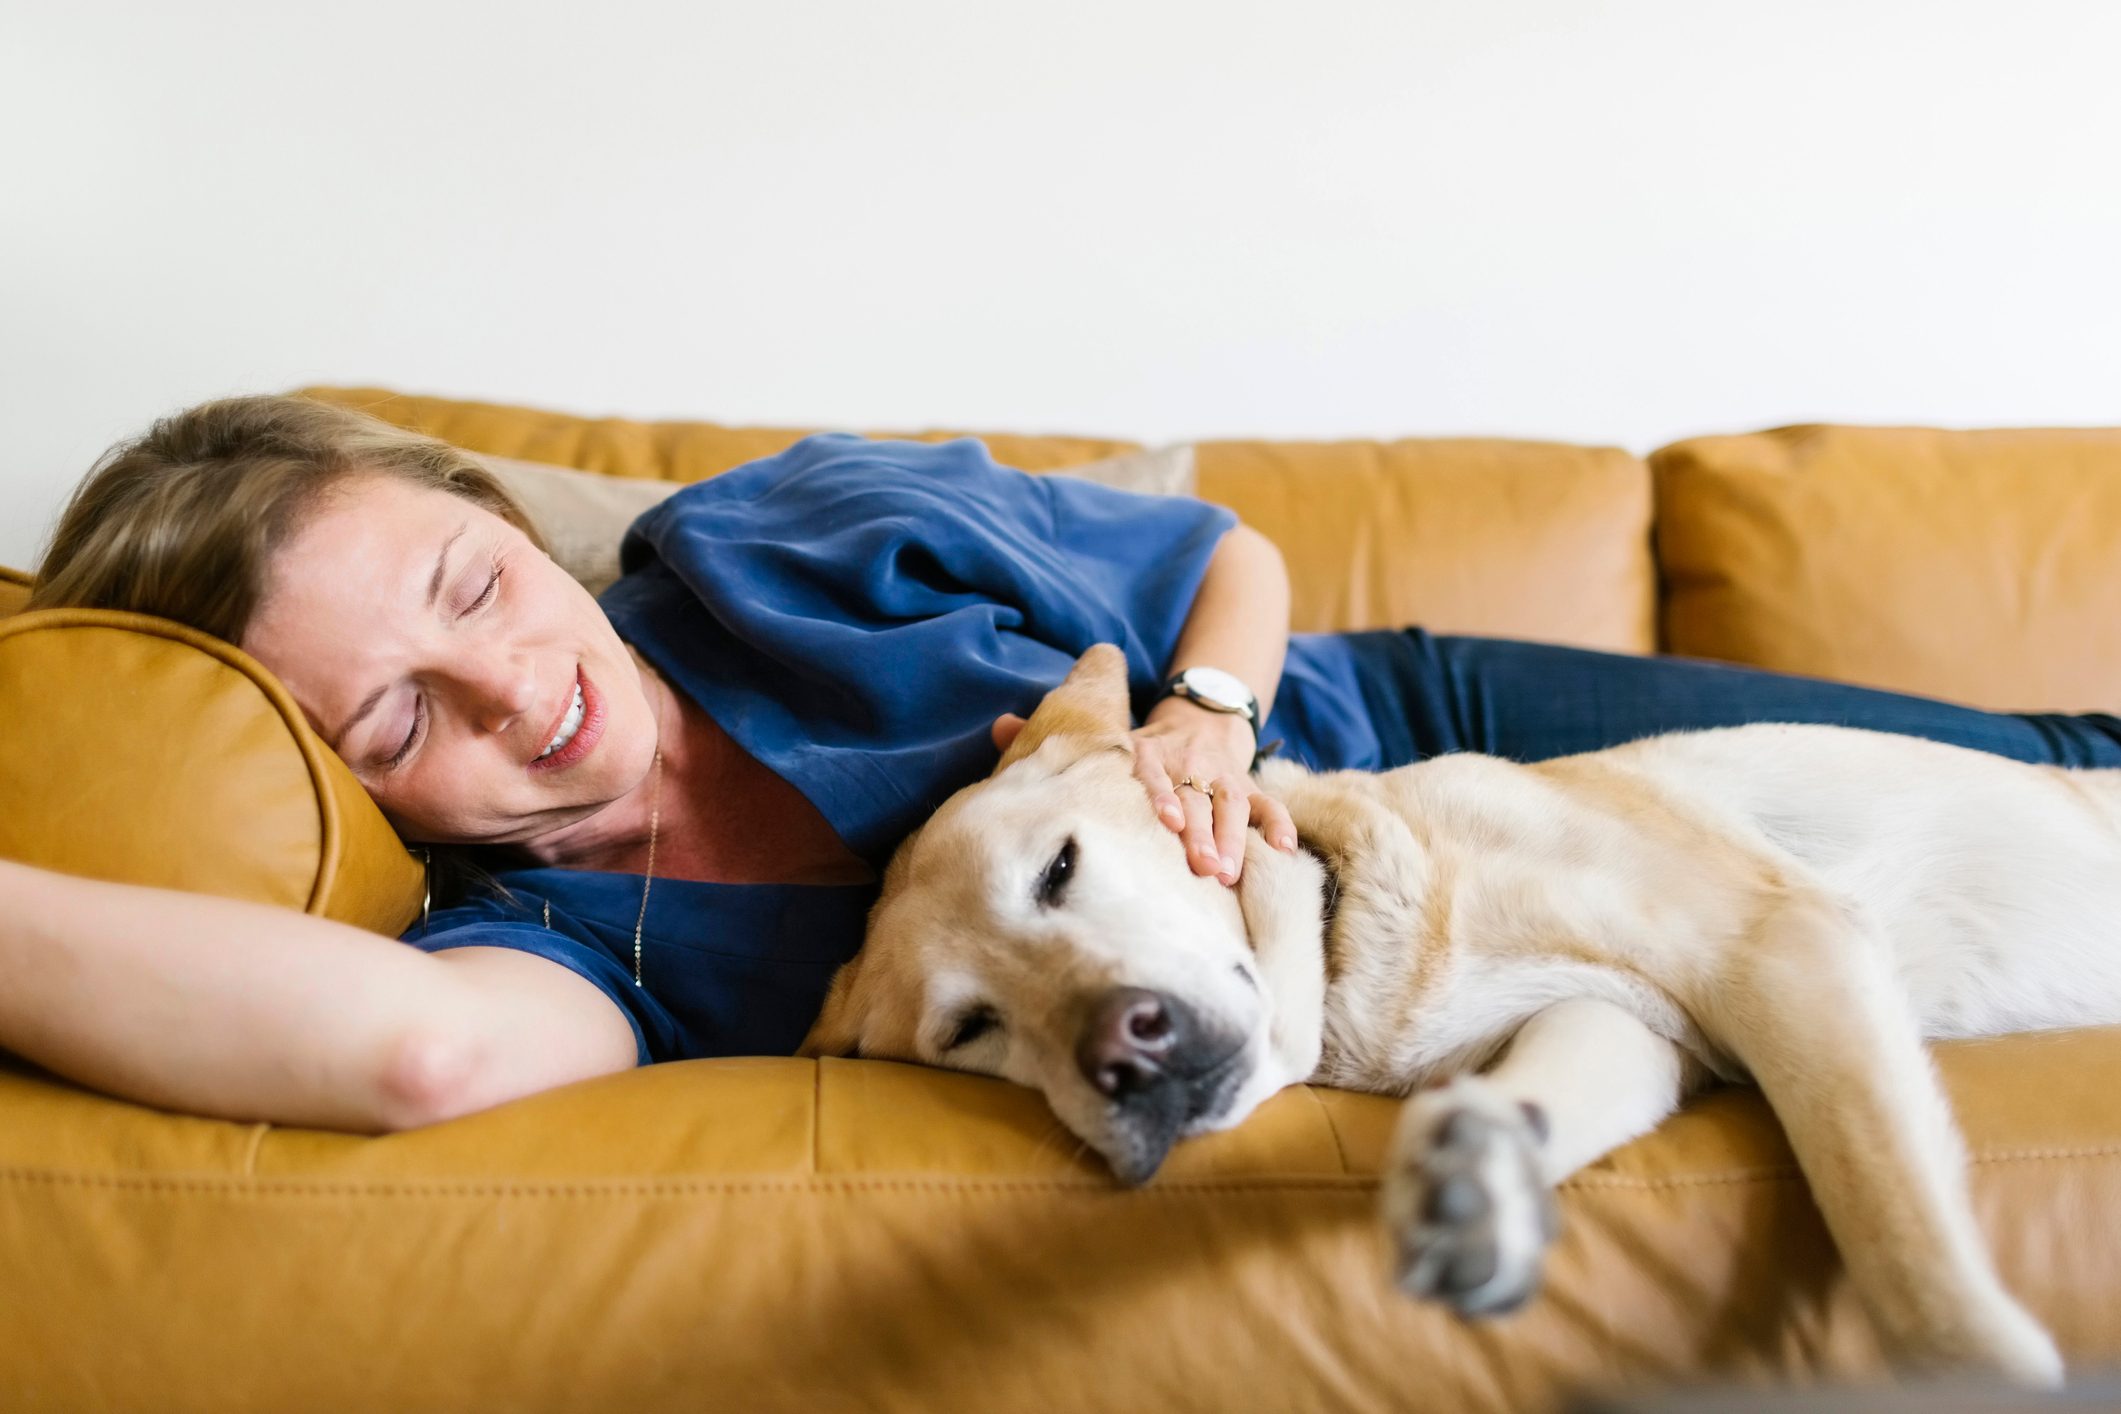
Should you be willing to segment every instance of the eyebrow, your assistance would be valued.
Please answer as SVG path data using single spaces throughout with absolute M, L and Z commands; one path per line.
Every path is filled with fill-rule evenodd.
M 392 684 L 385 683 L 372 691 L 328 739 L 334 751 L 338 752 L 345 737 L 374 710 Z M 469 526 L 466 520 L 443 542 L 427 587 L 426 604 L 431 613 L 437 600 L 445 574 L 448 554 L 451 547 Z

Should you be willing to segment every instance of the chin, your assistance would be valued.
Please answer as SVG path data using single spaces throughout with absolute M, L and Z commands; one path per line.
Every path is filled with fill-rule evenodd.
M 1185 1131 L 1188 1135 L 1218 1132 L 1238 1126 L 1269 1098 L 1295 1080 L 1280 1074 L 1262 1037 L 1259 1045 L 1247 1054 L 1218 1097 L 1218 1102 L 1191 1122 Z

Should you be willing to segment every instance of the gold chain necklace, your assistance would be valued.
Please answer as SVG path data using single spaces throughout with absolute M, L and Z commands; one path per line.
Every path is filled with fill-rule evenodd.
M 642 968 L 642 939 L 646 913 L 654 871 L 659 828 L 663 717 L 660 701 L 657 705 L 657 742 L 654 758 L 651 803 L 651 828 L 647 865 L 633 939 L 633 980 L 635 986 L 644 988 Z M 430 847 L 422 845 L 423 867 L 422 938 L 429 932 L 432 870 Z M 548 898 L 543 903 L 543 925 L 551 931 L 551 906 Z
M 654 779 L 651 798 L 651 828 L 647 863 L 642 893 L 633 936 L 633 980 L 636 987 L 644 987 L 642 969 L 642 936 L 653 877 L 659 828 L 660 790 L 662 775 L 662 757 L 661 740 L 663 723 L 660 701 L 657 705 L 657 744 L 654 756 Z M 544 927 L 551 930 L 551 908 L 549 898 L 543 905 Z

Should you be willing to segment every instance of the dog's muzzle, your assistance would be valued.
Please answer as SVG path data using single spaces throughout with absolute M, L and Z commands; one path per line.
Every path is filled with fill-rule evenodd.
M 1110 1103 L 1108 1159 L 1120 1181 L 1131 1186 L 1148 1180 L 1190 1122 L 1224 1108 L 1238 1080 L 1244 1037 L 1223 1037 L 1175 998 L 1142 988 L 1118 987 L 1095 997 L 1086 1011 L 1077 1038 L 1075 1058 L 1083 1078 Z

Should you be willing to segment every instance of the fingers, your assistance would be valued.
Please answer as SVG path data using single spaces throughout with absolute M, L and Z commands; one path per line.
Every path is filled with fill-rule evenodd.
M 1185 826 L 1182 834 L 1190 867 L 1196 875 L 1214 875 L 1227 884 L 1234 879 L 1234 874 L 1223 860 L 1215 838 L 1214 818 L 1216 803 L 1208 794 L 1196 787 L 1186 787 L 1177 791 L 1185 811 Z
M 1004 713 L 995 720 L 990 731 L 992 741 L 997 751 L 1006 751 L 1016 739 L 1026 724 L 1026 719 L 1018 714 Z
M 1135 755 L 1135 774 L 1147 789 L 1158 818 L 1167 828 L 1183 833 L 1187 823 L 1184 807 L 1158 754 L 1141 748 Z
M 1285 853 L 1295 850 L 1297 834 L 1286 808 L 1278 801 L 1258 791 L 1248 777 L 1226 776 L 1215 779 L 1210 791 L 1181 785 L 1178 796 L 1185 802 L 1186 823 L 1183 834 L 1191 867 L 1196 874 L 1212 874 L 1226 884 L 1235 884 L 1242 873 L 1246 829 L 1256 823 L 1269 844 Z
M 1292 818 L 1280 801 L 1260 791 L 1249 777 L 1227 776 L 1215 781 L 1213 812 L 1214 849 L 1218 860 L 1217 877 L 1226 883 L 1235 883 L 1242 872 L 1245 836 L 1248 826 L 1256 826 L 1269 844 L 1282 852 L 1292 852 L 1298 845 Z
M 1203 790 L 1191 775 L 1182 775 L 1183 785 L 1175 785 L 1156 751 L 1138 750 L 1134 773 L 1148 788 L 1160 822 L 1181 835 L 1190 868 L 1198 875 L 1232 876 L 1223 882 L 1234 882 L 1234 874 L 1226 865 L 1227 852 L 1218 842 L 1220 803 Z M 1242 818 L 1237 830 L 1241 842 Z M 1241 847 L 1235 854 L 1241 859 Z
M 1285 852 L 1293 851 L 1297 846 L 1297 833 L 1288 809 L 1277 799 L 1255 789 L 1250 798 L 1250 819 L 1270 845 Z
M 1213 804 L 1213 844 L 1220 863 L 1216 875 L 1225 884 L 1234 884 L 1241 873 L 1245 834 L 1251 812 L 1250 799 L 1253 792 L 1250 782 L 1245 777 L 1225 776 L 1215 780 Z
M 1286 852 L 1296 848 L 1296 832 L 1287 810 L 1280 802 L 1259 792 L 1249 774 L 1228 769 L 1227 743 L 1202 744 L 1200 738 L 1184 738 L 1153 726 L 1135 731 L 1134 773 L 1148 792 L 1160 822 L 1180 835 L 1190 868 L 1198 876 L 1212 876 L 1226 884 L 1236 884 L 1242 871 L 1247 827 L 1257 826 L 1270 846 Z M 1004 723 L 996 723 L 996 738 L 1002 738 Z

